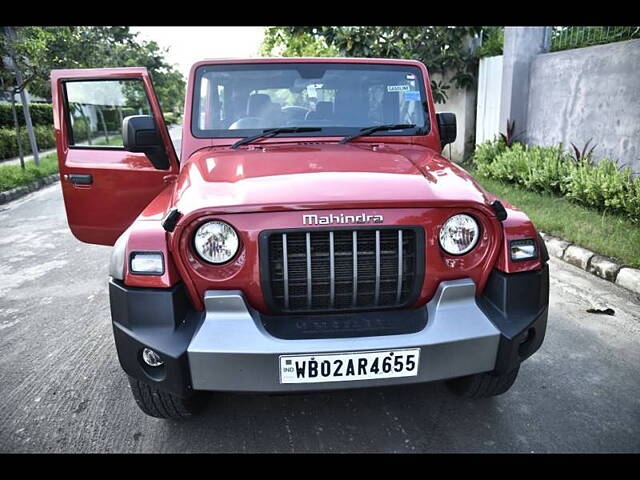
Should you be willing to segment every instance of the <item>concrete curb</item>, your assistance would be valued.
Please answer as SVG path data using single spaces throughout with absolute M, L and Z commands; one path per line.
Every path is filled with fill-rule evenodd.
M 30 193 L 40 189 L 57 181 L 59 181 L 59 174 L 56 173 L 39 179 L 29 184 L 11 189 L 0 193 L 0 205 L 4 204 L 22 197 Z
M 640 269 L 628 267 L 611 258 L 599 255 L 589 250 L 566 241 L 560 238 L 549 235 L 543 232 L 539 232 L 545 241 L 549 255 L 564 261 L 601 278 L 616 284 L 640 295 Z

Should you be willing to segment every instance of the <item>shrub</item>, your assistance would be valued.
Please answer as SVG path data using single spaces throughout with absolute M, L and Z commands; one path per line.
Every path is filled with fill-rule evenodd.
M 33 126 L 44 125 L 52 126 L 53 122 L 52 104 L 44 103 L 28 103 Z M 10 103 L 0 103 L 0 128 L 14 128 L 14 124 L 13 115 Z M 18 120 L 21 126 L 26 125 L 24 118 L 23 109 L 21 103 L 16 103 L 16 108 Z
M 518 184 L 529 190 L 546 192 L 564 195 L 572 201 L 591 207 L 627 215 L 636 220 L 640 220 L 640 177 L 634 178 L 631 168 L 621 168 L 614 162 L 608 159 L 602 159 L 596 164 L 591 163 L 590 155 L 583 155 L 576 159 L 562 149 L 562 145 L 553 147 L 527 146 L 516 143 L 509 149 L 500 139 L 492 142 L 486 142 L 478 146 L 473 158 L 478 174 L 507 182 Z
M 477 166 L 490 164 L 496 157 L 506 149 L 506 146 L 501 138 L 494 138 L 494 141 L 486 141 L 476 146 L 476 148 L 472 158 L 473 163 Z
M 16 131 L 12 128 L 0 128 L 0 158 L 9 158 L 18 156 L 19 152 L 16 140 Z M 55 134 L 52 126 L 48 125 L 34 126 L 34 131 L 39 150 L 51 148 L 55 146 Z M 29 155 L 31 152 L 28 134 L 26 128 L 21 128 L 20 131 L 21 144 L 25 155 Z

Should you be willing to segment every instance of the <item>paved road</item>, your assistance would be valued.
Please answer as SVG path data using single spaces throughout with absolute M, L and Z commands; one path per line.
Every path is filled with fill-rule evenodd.
M 107 264 L 111 248 L 84 244 L 74 239 L 67 228 L 59 183 L 0 207 L 0 452 L 531 452 L 640 452 L 640 298 L 559 261 L 551 261 L 551 305 L 547 337 L 540 351 L 524 364 L 514 387 L 502 397 L 470 402 L 451 395 L 442 383 L 364 390 L 282 396 L 224 394 L 213 396 L 204 416 L 187 422 L 163 421 L 144 416 L 135 405 L 117 360 L 110 323 L 107 290 Z M 615 317 L 584 313 L 592 304 L 612 306 L 616 312 Z

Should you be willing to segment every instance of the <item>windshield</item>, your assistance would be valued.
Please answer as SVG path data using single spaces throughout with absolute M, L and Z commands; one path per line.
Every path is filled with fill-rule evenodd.
M 375 135 L 425 135 L 429 130 L 424 83 L 420 70 L 415 66 L 347 63 L 292 63 L 282 64 L 207 65 L 197 68 L 192 123 L 193 134 L 200 138 L 225 137 L 244 137 L 259 134 L 265 129 L 289 127 L 321 127 L 313 136 L 336 136 L 353 134 L 363 128 L 386 124 L 412 124 L 416 127 L 393 132 L 386 131 L 376 132 Z M 308 137 L 308 133 L 288 133 L 282 136 L 299 135 Z

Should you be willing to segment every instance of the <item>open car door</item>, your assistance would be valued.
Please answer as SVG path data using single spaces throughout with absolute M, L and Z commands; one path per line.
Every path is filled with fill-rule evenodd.
M 130 225 L 151 200 L 159 194 L 179 170 L 179 165 L 147 68 L 108 68 L 102 69 L 54 70 L 51 74 L 54 122 L 61 182 L 69 227 L 76 238 L 86 243 L 113 245 L 122 232 Z M 153 156 L 149 153 L 126 151 L 123 136 L 123 120 L 132 115 L 154 130 L 145 130 L 157 145 Z

